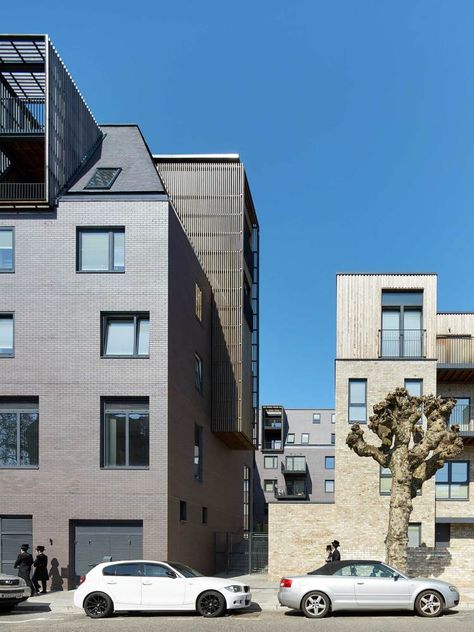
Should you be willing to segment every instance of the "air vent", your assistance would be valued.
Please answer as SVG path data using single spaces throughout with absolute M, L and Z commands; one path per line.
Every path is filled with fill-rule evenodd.
M 97 168 L 94 174 L 84 188 L 87 189 L 110 189 L 121 171 L 121 168 Z

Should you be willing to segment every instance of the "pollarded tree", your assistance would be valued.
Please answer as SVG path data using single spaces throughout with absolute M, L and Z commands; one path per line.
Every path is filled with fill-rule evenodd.
M 368 428 L 376 434 L 381 442 L 378 446 L 367 443 L 364 438 L 364 432 L 359 424 L 353 424 L 346 440 L 347 445 L 359 456 L 371 457 L 384 468 L 390 468 L 392 475 L 392 482 L 388 529 L 386 544 L 387 562 L 403 571 L 407 569 L 408 526 L 413 507 L 412 502 L 425 481 L 429 480 L 444 464 L 446 460 L 456 457 L 463 450 L 463 443 L 459 435 L 459 426 L 449 426 L 449 418 L 456 401 L 431 395 L 419 397 L 410 396 L 405 388 L 398 388 L 373 408 L 374 414 L 370 417 Z M 425 431 L 420 423 L 422 412 L 427 421 Z

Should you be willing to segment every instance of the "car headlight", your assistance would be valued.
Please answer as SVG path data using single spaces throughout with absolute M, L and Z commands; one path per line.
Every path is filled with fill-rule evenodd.
M 25 580 L 21 578 L 19 580 L 19 585 L 23 587 L 27 585 Z
M 225 587 L 225 589 L 229 591 L 234 593 L 243 592 L 243 586 L 237 585 L 230 585 Z
M 457 588 L 454 586 L 450 585 L 449 588 L 450 591 L 454 592 L 458 592 Z

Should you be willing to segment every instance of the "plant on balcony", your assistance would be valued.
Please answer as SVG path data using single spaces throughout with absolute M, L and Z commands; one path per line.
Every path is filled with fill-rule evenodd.
M 412 501 L 425 482 L 435 475 L 436 471 L 443 467 L 446 460 L 456 457 L 463 450 L 463 443 L 459 433 L 459 426 L 449 426 L 450 414 L 456 403 L 455 399 L 447 399 L 430 395 L 420 397 L 410 396 L 405 388 L 398 388 L 393 392 L 388 394 L 384 400 L 374 406 L 368 425 L 381 441 L 380 445 L 373 445 L 366 442 L 363 431 L 359 424 L 353 424 L 345 442 L 358 456 L 371 457 L 384 468 L 390 468 L 392 475 L 392 483 L 387 537 L 385 541 L 387 562 L 403 571 L 407 568 L 408 527 L 413 507 Z M 426 429 L 419 423 L 422 416 L 426 417 Z

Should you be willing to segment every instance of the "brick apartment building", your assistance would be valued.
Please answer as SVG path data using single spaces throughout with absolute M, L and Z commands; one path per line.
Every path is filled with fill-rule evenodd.
M 0 560 L 2 572 L 10 572 L 20 544 L 45 545 L 52 564 L 52 587 L 66 587 L 106 555 L 116 558 L 177 559 L 207 572 L 213 572 L 215 532 L 243 532 L 251 521 L 250 494 L 255 418 L 258 402 L 258 224 L 244 168 L 238 156 L 153 157 L 137 125 L 98 125 L 47 36 L 0 36 Z M 216 272 L 216 259 L 228 275 L 223 279 Z
M 258 448 L 255 454 L 254 487 L 253 503 L 254 507 L 254 523 L 260 528 L 266 531 L 268 526 L 268 504 L 273 502 L 286 503 L 334 503 L 335 475 L 335 413 L 333 409 L 292 409 L 277 405 L 263 405 L 260 410 Z
M 471 562 L 474 549 L 474 503 L 472 496 L 474 473 L 474 424 L 471 402 L 474 395 L 474 313 L 437 313 L 437 278 L 435 274 L 340 274 L 337 278 L 337 299 L 335 505 L 270 504 L 269 509 L 269 569 L 274 576 L 292 571 L 304 572 L 322 562 L 325 545 L 335 537 L 341 542 L 342 555 L 385 559 L 384 540 L 387 530 L 391 472 L 382 470 L 373 459 L 357 457 L 344 443 L 351 423 L 367 424 L 372 408 L 396 387 L 405 387 L 413 395 L 433 393 L 454 398 L 458 401 L 450 421 L 459 424 L 465 447 L 461 456 L 447 463 L 423 488 L 421 495 L 414 499 L 409 533 L 408 558 L 410 572 L 418 574 L 430 574 L 465 586 L 474 585 L 474 573 Z M 298 539 L 284 527 L 290 523 L 298 525 Z M 377 444 L 377 437 L 367 429 L 367 439 Z

